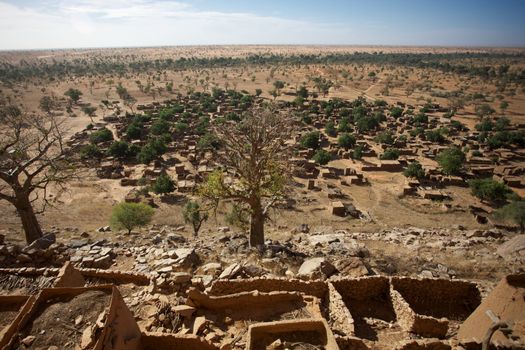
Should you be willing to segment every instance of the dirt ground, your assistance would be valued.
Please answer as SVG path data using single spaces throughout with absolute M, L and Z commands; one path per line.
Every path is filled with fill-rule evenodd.
M 93 326 L 96 322 L 99 316 L 109 305 L 110 295 L 102 291 L 88 291 L 67 300 L 60 298 L 49 300 L 43 305 L 41 305 L 37 313 L 33 318 L 31 323 L 23 330 L 21 339 L 29 335 L 37 337 L 30 346 L 21 345 L 19 349 L 36 349 L 47 348 L 51 346 L 57 346 L 61 349 L 75 349 L 80 343 L 82 333 L 85 328 Z
M 518 91 L 499 92 L 494 83 L 435 70 L 366 64 L 332 65 L 311 65 L 249 66 L 172 71 L 138 74 L 85 76 L 44 83 L 40 81 L 25 82 L 11 87 L 1 86 L 0 97 L 21 105 L 30 113 L 40 113 L 38 106 L 40 98 L 45 95 L 55 95 L 64 102 L 64 92 L 72 86 L 83 91 L 82 101 L 97 107 L 95 123 L 110 112 L 101 107 L 101 100 L 117 100 L 116 83 L 122 83 L 139 104 L 168 99 L 178 93 L 186 94 L 189 90 L 210 91 L 213 86 L 253 92 L 257 89 L 263 90 L 262 96 L 271 99 L 269 92 L 277 79 L 287 83 L 283 91 L 292 91 L 304 84 L 312 92 L 317 91 L 308 77 L 323 76 L 337 83 L 323 99 L 342 98 L 351 100 L 363 96 L 370 100 L 382 99 L 391 104 L 399 102 L 416 105 L 429 101 L 448 106 L 455 101 L 441 96 L 435 92 L 460 90 L 469 94 L 483 92 L 488 104 L 500 114 L 500 102 L 504 100 L 510 104 L 504 114 L 517 124 L 525 121 L 525 93 Z M 319 191 L 309 196 L 304 188 L 294 188 L 293 196 L 297 202 L 296 209 L 273 209 L 267 228 L 267 238 L 284 241 L 293 237 L 292 230 L 299 225 L 308 224 L 313 230 L 323 231 L 327 227 L 333 230 L 341 229 L 350 232 L 371 232 L 398 227 L 445 228 L 460 225 L 466 229 L 487 228 L 477 222 L 467 209 L 469 205 L 479 203 L 466 188 L 450 186 L 445 190 L 451 193 L 451 200 L 443 202 L 400 196 L 407 179 L 401 173 L 367 172 L 368 185 L 340 186 L 336 180 L 324 180 L 319 183 Z M 123 49 L 63 50 L 0 53 L 0 62 L 16 63 L 22 58 L 28 61 L 118 57 L 124 60 L 133 55 L 143 59 L 222 56 L 243 57 L 253 54 L 319 54 L 363 52 L 404 52 L 408 53 L 487 52 L 482 48 L 452 48 L 301 46 L 255 46 L 224 46 Z M 108 225 L 111 207 L 122 200 L 130 188 L 121 187 L 118 180 L 98 179 L 92 172 L 80 181 L 73 181 L 68 186 L 68 191 L 55 199 L 54 206 L 38 217 L 44 230 L 59 229 L 65 239 L 85 230 L 95 238 L 113 234 L 93 232 L 99 227 Z M 345 196 L 345 201 L 353 203 L 357 209 L 368 214 L 370 221 L 335 217 L 328 212 L 330 201 L 325 193 L 328 185 L 337 186 Z M 439 261 L 447 261 L 458 269 L 464 266 L 466 275 L 489 274 L 491 261 L 476 261 L 477 267 L 466 261 L 464 255 L 448 256 L 430 250 L 418 252 Z M 12 240 L 22 242 L 21 225 L 14 209 L 6 201 L 0 201 L 0 232 Z M 166 204 L 156 198 L 157 208 L 153 222 L 158 225 L 183 226 L 182 203 Z M 369 248 L 379 255 L 399 257 L 409 266 L 415 263 L 411 261 L 412 251 L 408 248 L 370 240 Z M 73 107 L 73 116 L 67 118 L 68 132 L 72 134 L 85 128 L 93 120 L 82 112 L 79 107 Z M 454 118 L 472 128 L 479 120 L 473 110 L 482 101 L 470 101 Z M 218 214 L 203 225 L 202 235 L 213 234 L 217 227 L 226 225 L 222 214 L 226 212 L 226 208 L 220 208 Z M 164 87 L 166 83 L 173 83 L 174 92 L 161 91 L 155 96 L 142 92 L 137 81 L 143 85 L 150 83 L 157 87 Z M 346 160 L 337 160 L 328 165 L 343 168 L 353 165 Z M 494 52 L 523 52 L 519 49 L 493 49 Z M 291 101 L 294 97 L 284 93 L 278 99 Z M 343 71 L 349 72 L 350 78 L 343 78 Z M 376 77 L 368 76 L 373 71 Z M 304 180 L 294 179 L 304 184 Z

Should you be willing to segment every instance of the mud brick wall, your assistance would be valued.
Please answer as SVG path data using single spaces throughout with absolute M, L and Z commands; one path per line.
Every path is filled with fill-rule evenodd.
M 321 281 L 305 281 L 294 279 L 274 278 L 276 279 L 255 278 L 250 279 L 238 280 L 218 280 L 213 283 L 209 292 L 210 295 L 218 296 L 256 290 L 266 293 L 274 291 L 293 291 L 302 293 L 324 299 L 328 291 L 328 287 L 326 283 Z
M 481 296 L 477 286 L 473 283 L 465 281 L 455 281 L 440 279 L 392 278 L 391 282 L 394 289 L 400 293 L 403 298 L 417 314 L 422 315 L 431 316 L 437 318 L 445 317 L 451 320 L 464 320 L 478 307 L 481 302 Z

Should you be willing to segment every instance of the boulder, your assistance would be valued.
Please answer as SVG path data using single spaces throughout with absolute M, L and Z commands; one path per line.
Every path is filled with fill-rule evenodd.
M 243 269 L 242 265 L 238 264 L 239 263 L 234 263 L 225 268 L 223 272 L 220 274 L 219 279 L 232 279 L 236 277 L 241 273 Z
M 525 235 L 518 235 L 503 244 L 497 249 L 498 256 L 499 255 L 505 258 L 505 257 L 509 257 L 516 253 L 520 253 L 525 250 Z
M 317 258 L 312 258 L 305 261 L 303 263 L 299 269 L 297 276 L 304 279 L 325 279 L 329 277 L 336 272 L 336 268 L 324 257 L 315 257 Z

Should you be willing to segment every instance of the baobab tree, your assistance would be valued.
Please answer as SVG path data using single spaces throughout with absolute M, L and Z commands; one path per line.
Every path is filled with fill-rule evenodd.
M 0 199 L 9 202 L 16 208 L 21 220 L 27 243 L 29 244 L 42 236 L 42 231 L 37 219 L 36 214 L 44 211 L 48 203 L 47 191 L 51 184 L 55 184 L 58 189 L 63 189 L 64 182 L 71 178 L 74 174 L 67 160 L 63 134 L 64 130 L 62 122 L 49 114 L 44 116 L 29 116 L 21 112 L 18 107 L 2 105 L 0 109 Z M 42 207 L 36 212 L 34 206 L 37 202 Z
M 214 131 L 221 145 L 216 154 L 217 161 L 223 168 L 210 174 L 200 189 L 201 196 L 210 203 L 212 208 L 216 208 L 221 200 L 232 200 L 236 202 L 249 212 L 250 220 L 250 232 L 249 241 L 251 247 L 264 245 L 264 223 L 268 216 L 268 210 L 280 199 L 284 198 L 290 177 L 290 149 L 285 141 L 289 139 L 291 130 L 289 120 L 287 116 L 268 106 L 255 108 L 246 112 L 240 122 L 229 122 L 213 125 Z M 227 174 L 233 174 L 232 178 Z

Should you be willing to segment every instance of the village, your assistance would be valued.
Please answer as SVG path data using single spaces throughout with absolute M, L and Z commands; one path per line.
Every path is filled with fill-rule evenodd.
M 156 209 L 201 200 L 199 189 L 222 165 L 218 161 L 222 146 L 212 132 L 214 125 L 241 123 L 245 112 L 268 105 L 289 117 L 293 132 L 281 145 L 290 149 L 290 191 L 275 204 L 276 220 L 270 221 L 264 251 L 250 246 L 241 217 L 219 227 L 211 226 L 192 232 L 189 226 L 157 223 L 125 233 L 108 225 L 91 232 L 56 227 L 23 249 L 0 236 L 0 313 L 4 329 L 0 337 L 0 346 L 12 349 L 362 349 L 480 349 L 485 336 L 484 328 L 497 321 L 487 311 L 506 317 L 523 311 L 523 300 L 500 301 L 523 289 L 523 247 L 519 224 L 492 215 L 503 205 L 501 199 L 474 196 L 472 180 L 495 181 L 505 185 L 503 194 L 523 196 L 523 124 L 512 124 L 502 116 L 480 115 L 473 129 L 458 121 L 450 109 L 434 103 L 389 105 L 381 99 L 318 99 L 304 87 L 299 90 L 283 87 L 282 93 L 292 97 L 293 101 L 271 100 L 243 91 L 215 89 L 209 93 L 179 94 L 170 99 L 135 105 L 136 112 L 124 110 L 120 100 L 106 101 L 106 114 L 66 140 L 71 158 L 94 177 L 91 181 L 110 181 L 112 187 L 121 189 L 124 203 L 143 203 Z M 402 212 L 422 217 L 421 228 L 396 221 L 401 212 L 386 213 L 376 193 L 392 196 Z M 493 335 L 502 348 L 509 349 L 523 341 L 522 322 L 510 326 L 512 336 Z M 309 213 L 296 224 L 288 218 L 298 212 Z M 233 204 L 227 201 L 218 211 L 226 216 Z M 451 161 L 443 160 L 448 151 L 459 155 Z M 233 182 L 238 174 L 230 171 L 228 181 Z

